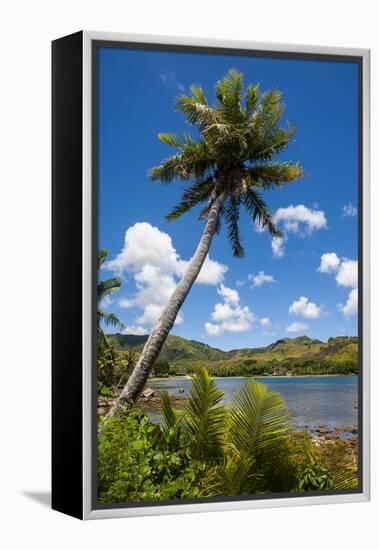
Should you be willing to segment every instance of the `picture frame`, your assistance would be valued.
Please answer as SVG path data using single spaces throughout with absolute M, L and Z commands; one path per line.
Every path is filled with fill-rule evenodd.
M 52 376 L 52 508 L 80 519 L 93 519 L 176 513 L 183 513 L 367 501 L 370 497 L 370 261 L 369 217 L 370 213 L 369 181 L 370 135 L 369 123 L 370 57 L 369 50 L 360 49 L 174 37 L 139 35 L 90 31 L 82 31 L 53 41 L 52 46 L 52 166 L 53 257 L 52 274 L 53 283 Z M 103 49 L 182 53 L 201 56 L 207 54 L 222 56 L 328 63 L 349 63 L 357 67 L 357 121 L 356 140 L 357 162 L 356 188 L 357 194 L 357 233 L 358 285 L 353 288 L 358 295 L 357 332 L 357 346 L 358 482 L 356 488 L 304 493 L 300 491 L 197 498 L 160 500 L 134 500 L 129 502 L 99 503 L 97 497 L 97 463 L 96 454 L 98 433 L 96 360 L 97 352 L 97 260 L 100 202 L 99 195 L 99 91 L 99 51 Z

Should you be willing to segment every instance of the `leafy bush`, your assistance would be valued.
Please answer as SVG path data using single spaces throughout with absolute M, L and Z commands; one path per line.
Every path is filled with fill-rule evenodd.
M 189 450 L 182 440 L 175 451 L 170 449 L 170 440 L 169 436 L 164 437 L 158 425 L 152 424 L 147 416 L 135 410 L 127 410 L 120 417 L 109 419 L 99 434 L 98 449 L 98 500 L 102 503 L 110 503 L 132 501 L 164 500 L 176 498 L 193 498 L 199 496 L 199 480 L 203 471 L 203 466 L 192 459 Z

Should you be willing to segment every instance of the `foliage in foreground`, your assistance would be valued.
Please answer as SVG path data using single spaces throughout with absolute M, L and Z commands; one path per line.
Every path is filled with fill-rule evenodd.
M 163 434 L 159 426 L 151 423 L 147 416 L 135 410 L 124 411 L 120 417 L 111 418 L 99 436 L 98 457 L 98 486 L 99 502 L 106 503 L 133 501 L 165 500 L 179 498 L 193 498 L 199 496 L 200 492 L 198 488 L 203 474 L 204 464 L 192 460 L 190 452 L 184 441 L 179 439 L 173 447 L 170 434 Z
M 175 410 L 167 393 L 162 393 L 161 404 L 162 425 L 155 425 L 143 414 L 135 409 L 126 409 L 120 417 L 110 418 L 100 432 L 98 450 L 98 490 L 99 502 L 106 503 L 239 495 L 352 488 L 356 486 L 357 471 L 341 447 L 331 456 L 324 456 L 315 446 L 308 434 L 296 434 L 292 428 L 290 415 L 286 403 L 277 392 L 269 391 L 266 385 L 249 379 L 237 391 L 229 409 L 222 403 L 223 395 L 205 369 L 199 369 L 193 379 L 188 405 L 183 413 Z

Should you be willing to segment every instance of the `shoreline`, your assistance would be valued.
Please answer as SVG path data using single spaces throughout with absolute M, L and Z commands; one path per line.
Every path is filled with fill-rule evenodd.
M 231 376 L 212 376 L 212 378 L 217 379 L 225 379 L 229 378 L 234 379 L 244 379 L 257 378 L 262 379 L 299 378 L 339 377 L 349 377 L 358 376 L 358 374 L 305 374 L 303 375 L 261 375 L 245 376 L 241 375 Z M 158 382 L 164 380 L 192 380 L 192 375 L 178 375 L 180 376 L 154 377 L 148 378 L 148 381 L 154 382 Z

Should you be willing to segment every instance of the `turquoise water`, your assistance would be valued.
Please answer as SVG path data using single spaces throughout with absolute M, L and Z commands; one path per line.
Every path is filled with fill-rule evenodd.
M 333 428 L 338 425 L 358 426 L 358 391 L 357 376 L 300 376 L 298 377 L 259 377 L 255 379 L 266 383 L 270 390 L 278 391 L 287 403 L 292 414 L 294 424 L 299 428 L 307 427 L 311 429 L 321 425 L 327 425 Z M 168 378 L 148 382 L 148 386 L 154 389 L 167 390 L 171 395 L 178 396 L 187 395 L 192 380 L 184 379 Z M 217 384 L 224 392 L 224 402 L 229 403 L 239 385 L 246 380 L 242 377 L 227 377 L 215 379 Z M 152 412 L 150 416 L 155 421 L 159 420 L 159 412 Z

